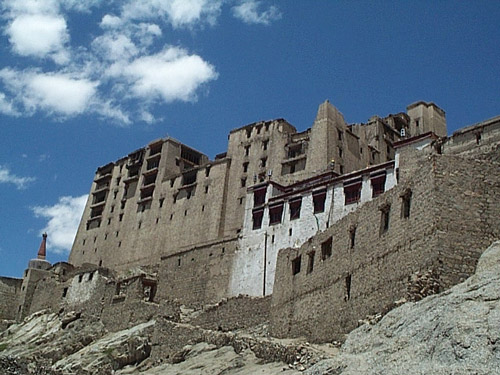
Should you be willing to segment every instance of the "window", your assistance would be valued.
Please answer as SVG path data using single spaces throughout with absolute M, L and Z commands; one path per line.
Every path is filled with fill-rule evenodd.
M 262 225 L 263 214 L 264 210 L 263 209 L 259 209 L 257 210 L 253 210 L 252 215 L 253 225 L 253 229 L 260 229 Z
M 342 158 L 343 156 L 343 152 L 342 148 L 339 147 L 338 150 L 339 158 Z
M 323 190 L 315 191 L 312 193 L 313 199 L 314 213 L 317 213 L 324 212 L 325 208 L 326 193 L 326 189 Z
M 160 161 L 159 157 L 156 157 L 147 161 L 147 170 L 149 170 L 154 169 L 159 167 L 159 161 Z
M 209 190 L 209 186 L 205 186 L 205 194 L 207 194 Z
M 341 141 L 342 141 L 343 137 L 343 132 L 341 130 L 337 129 L 338 136 L 338 140 Z
M 67 287 L 63 289 L 63 298 L 65 298 L 67 296 L 68 288 L 69 287 Z
M 412 194 L 411 190 L 407 190 L 401 197 L 402 197 L 402 210 L 401 214 L 402 218 L 409 218 L 410 214 L 411 198 Z
M 312 273 L 314 267 L 314 263 L 315 251 L 308 253 L 308 261 L 307 274 L 308 274 Z
M 241 181 L 241 187 L 245 187 L 246 185 L 246 178 L 242 178 Z
M 164 199 L 165 198 L 161 198 L 160 200 L 159 198 L 159 207 L 162 208 L 163 207 Z
M 207 168 L 206 166 L 205 172 L 205 176 L 208 177 L 209 177 L 211 168 L 209 165 Z
M 292 274 L 295 275 L 299 273 L 301 268 L 301 257 L 299 254 L 299 256 L 292 260 Z
M 248 139 L 249 137 L 250 139 L 252 130 L 251 128 L 247 128 L 249 129 L 246 129 L 246 135 Z
M 350 248 L 354 248 L 355 244 L 356 228 L 354 225 L 353 227 L 351 227 L 349 231 L 350 239 Z
M 381 219 L 380 230 L 380 234 L 382 234 L 388 231 L 389 227 L 390 209 L 390 205 L 385 205 L 381 207 Z
M 262 168 L 265 168 L 267 163 L 267 158 L 265 157 L 263 158 L 261 158 L 261 163 L 260 163 Z
M 268 146 L 269 140 L 265 140 L 263 141 L 262 142 L 262 147 L 264 151 L 267 150 Z
M 283 208 L 283 203 L 282 203 L 269 207 L 269 223 L 270 225 L 274 225 L 280 223 L 281 223 Z
M 352 275 L 348 274 L 345 279 L 345 291 L 346 291 L 344 299 L 346 301 L 350 300 L 351 296 L 351 276 Z
M 123 219 L 123 214 L 120 214 L 119 217 L 119 218 L 120 223 Z
M 183 177 L 182 184 L 183 186 L 192 184 L 196 182 L 197 176 L 197 171 L 193 171 L 185 173 L 184 173 L 182 177 Z
M 243 163 L 243 173 L 247 173 L 248 169 L 249 162 L 248 164 L 248 162 L 244 162 L 246 163 Z
M 383 175 L 373 176 L 371 178 L 372 194 L 372 198 L 374 198 L 383 193 L 384 193 L 385 189 L 386 173 L 385 175 L 385 171 Z
M 292 200 L 289 202 L 290 216 L 290 220 L 294 220 L 300 218 L 300 214 L 302 198 L 300 196 L 300 198 Z
M 249 156 L 250 145 L 248 145 L 244 147 L 245 151 L 245 156 Z
M 324 260 L 332 256 L 332 238 L 331 236 L 328 240 L 324 241 L 321 245 L 321 259 Z
M 360 200 L 362 183 L 360 181 L 358 182 L 350 183 L 344 186 L 345 203 L 346 205 L 358 202 Z

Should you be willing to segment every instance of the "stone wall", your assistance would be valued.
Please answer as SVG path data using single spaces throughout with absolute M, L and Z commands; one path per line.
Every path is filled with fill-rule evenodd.
M 171 256 L 163 257 L 160 263 L 158 278 L 159 282 L 157 295 L 160 300 L 168 300 L 194 307 L 200 307 L 209 303 L 215 303 L 228 296 L 228 288 L 233 260 L 237 245 L 236 237 L 193 248 Z
M 261 324 L 267 323 L 269 319 L 270 305 L 271 300 L 270 297 L 261 298 L 244 296 L 239 296 L 218 302 L 216 305 L 209 306 L 204 308 L 202 313 L 189 322 L 192 324 L 206 329 L 224 331 L 233 331 L 239 329 L 251 327 Z
M 14 320 L 16 317 L 16 311 L 18 304 L 19 293 L 21 288 L 22 283 L 22 279 L 11 278 L 7 277 L 0 277 L 0 320 Z
M 498 197 L 500 193 L 498 165 L 489 165 L 483 162 L 472 162 L 459 156 L 425 155 L 419 158 L 410 157 L 415 151 L 407 150 L 400 166 L 401 184 L 339 221 L 336 225 L 319 234 L 299 249 L 287 249 L 279 252 L 274 293 L 272 297 L 271 320 L 272 333 L 280 337 L 292 337 L 305 336 L 314 341 L 342 340 L 344 334 L 356 327 L 359 321 L 369 316 L 387 311 L 397 301 L 407 297 L 409 282 L 414 274 L 437 269 L 442 287 L 448 287 L 471 274 L 481 251 L 495 238 L 499 238 Z M 332 237 L 331 255 L 322 255 L 322 247 Z M 410 196 L 409 216 L 405 218 L 404 199 Z

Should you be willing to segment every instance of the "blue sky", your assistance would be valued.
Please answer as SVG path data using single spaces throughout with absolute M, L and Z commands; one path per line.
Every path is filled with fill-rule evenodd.
M 449 132 L 500 114 L 500 4 L 496 1 L 367 1 L 141 0 L 102 1 L 94 0 L 0 0 L 1 15 L 0 54 L 0 275 L 20 277 L 29 259 L 35 256 L 44 230 L 49 233 L 48 260 L 54 262 L 66 259 L 96 167 L 119 158 L 157 138 L 171 136 L 213 157 L 226 149 L 228 131 L 255 121 L 283 117 L 302 131 L 311 126 L 319 104 L 327 98 L 343 113 L 347 122 L 365 122 L 369 117 L 404 111 L 407 105 L 418 100 L 433 101 L 446 111 Z

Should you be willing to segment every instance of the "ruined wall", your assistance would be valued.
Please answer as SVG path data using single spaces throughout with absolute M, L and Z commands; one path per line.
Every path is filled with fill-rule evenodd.
M 194 247 L 174 255 L 163 257 L 160 262 L 158 277 L 159 282 L 157 296 L 159 300 L 168 300 L 195 307 L 199 307 L 209 303 L 216 303 L 227 296 L 234 254 L 237 246 L 237 241 L 234 237 L 197 247 Z
M 11 278 L 7 277 L 0 277 L 0 320 L 4 319 L 7 320 L 14 320 L 16 316 L 18 301 L 22 283 L 22 279 Z

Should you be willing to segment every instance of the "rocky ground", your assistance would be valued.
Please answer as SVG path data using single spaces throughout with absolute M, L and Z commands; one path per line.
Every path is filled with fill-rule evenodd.
M 216 337 L 213 341 L 221 344 L 202 342 L 186 346 L 174 356 L 173 364 L 151 359 L 151 338 L 157 322 L 153 320 L 119 332 L 108 333 L 100 321 L 70 313 L 65 315 L 37 313 L 0 334 L 0 374 L 34 374 L 38 375 L 135 374 L 149 375 L 198 374 L 217 375 L 228 374 L 304 374 L 308 375 L 397 374 L 500 374 L 500 242 L 496 242 L 484 253 L 478 265 L 476 274 L 464 282 L 441 294 L 427 297 L 417 303 L 409 302 L 389 312 L 377 323 L 365 324 L 349 334 L 341 350 L 330 344 L 319 346 L 295 340 L 279 340 L 267 337 L 262 326 L 246 332 L 228 333 L 207 332 L 207 337 Z M 278 357 L 286 359 L 288 363 L 275 361 Z

